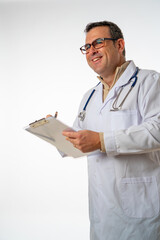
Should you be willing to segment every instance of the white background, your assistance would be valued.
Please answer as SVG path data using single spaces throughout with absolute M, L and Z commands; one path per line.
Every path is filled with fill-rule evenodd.
M 67 1 L 63 0 L 43 1 L 0 1 L 0 123 L 0 240 L 65 240 L 89 240 L 87 163 L 86 158 L 76 159 L 68 158 L 62 159 L 54 147 L 30 134 L 24 131 L 23 127 L 47 114 L 53 114 L 58 110 L 60 119 L 69 125 L 74 121 L 82 95 L 91 87 L 97 84 L 96 74 L 86 65 L 85 57 L 79 52 L 79 47 L 84 44 L 85 37 L 84 30 L 86 24 L 93 21 L 108 20 L 117 23 L 124 33 L 126 44 L 127 59 L 133 59 L 140 68 L 147 68 L 159 71 L 160 37 L 160 30 L 159 26 L 160 20 L 160 0 L 154 0 L 99 0 L 95 1 L 79 0 Z

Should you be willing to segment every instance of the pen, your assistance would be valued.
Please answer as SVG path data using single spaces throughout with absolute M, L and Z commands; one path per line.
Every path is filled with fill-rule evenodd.
M 54 117 L 57 118 L 58 114 L 58 112 L 56 110 Z

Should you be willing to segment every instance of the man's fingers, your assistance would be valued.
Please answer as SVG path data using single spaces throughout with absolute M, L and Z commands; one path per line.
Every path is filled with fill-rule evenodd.
M 74 147 L 78 147 L 77 143 L 77 139 L 76 138 L 72 138 L 66 137 L 66 140 L 73 144 Z
M 62 132 L 63 136 L 64 136 L 68 138 L 73 138 L 73 139 L 77 138 L 77 132 L 72 131 L 74 132 L 71 131 L 67 132 L 69 131 L 64 131 Z
M 78 133 L 76 132 L 67 132 L 63 131 L 62 133 L 66 138 L 66 140 L 70 142 L 75 146 L 73 147 L 78 147 L 78 141 L 79 143 L 78 137 Z
M 73 146 L 77 148 L 83 152 L 90 152 L 101 148 L 99 133 L 87 130 L 81 130 L 77 132 L 66 132 L 64 130 L 62 134 L 66 137 L 66 140 L 70 141 L 73 145 Z
M 49 114 L 45 117 L 48 118 L 53 116 Z

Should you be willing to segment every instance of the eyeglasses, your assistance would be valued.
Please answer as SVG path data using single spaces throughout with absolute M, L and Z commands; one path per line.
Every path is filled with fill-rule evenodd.
M 117 38 L 118 39 L 110 38 L 99 38 L 95 40 L 90 44 L 88 44 L 90 43 L 86 44 L 80 48 L 81 52 L 83 53 L 81 54 L 85 54 L 89 53 L 91 46 L 92 46 L 96 49 L 102 48 L 104 46 L 105 42 L 105 40 L 110 40 L 115 41 L 119 39 Z

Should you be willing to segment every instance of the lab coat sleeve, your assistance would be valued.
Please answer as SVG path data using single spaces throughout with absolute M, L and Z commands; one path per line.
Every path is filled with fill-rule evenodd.
M 132 126 L 127 129 L 115 131 L 109 131 L 104 133 L 104 139 L 106 151 L 107 155 L 112 156 L 124 154 L 138 154 L 150 152 L 155 151 L 160 151 L 160 76 L 158 73 L 152 72 L 145 81 L 142 81 L 139 89 L 138 100 L 139 110 L 142 117 L 142 121 L 140 125 Z

